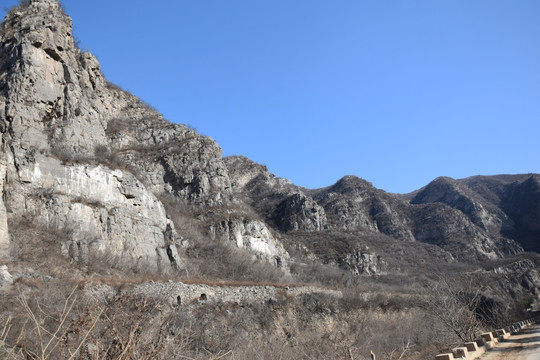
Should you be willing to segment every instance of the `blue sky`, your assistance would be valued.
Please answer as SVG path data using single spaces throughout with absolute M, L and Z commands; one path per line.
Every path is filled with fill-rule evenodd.
M 357 175 L 390 192 L 408 192 L 419 188 L 438 176 L 460 178 L 480 174 L 540 172 L 540 1 L 458 0 L 417 1 L 223 0 L 158 0 L 153 2 L 137 0 L 64 0 L 64 6 L 74 22 L 74 32 L 82 48 L 96 54 L 107 78 L 152 104 L 173 122 L 189 124 L 216 140 L 226 155 L 243 155 L 268 166 L 269 170 L 302 186 L 316 188 L 330 185 L 345 175 Z M 0 0 L 5 8 L 18 1 Z

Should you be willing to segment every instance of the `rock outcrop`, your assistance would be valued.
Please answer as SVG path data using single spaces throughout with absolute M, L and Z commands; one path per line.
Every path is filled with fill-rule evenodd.
M 167 193 L 178 197 L 192 204 L 197 204 L 201 206 L 212 206 L 222 204 L 231 200 L 231 186 L 227 171 L 221 157 L 222 151 L 212 138 L 202 136 L 196 132 L 182 125 L 169 123 L 159 114 L 140 103 L 134 103 L 108 122 L 106 132 L 110 141 L 110 147 L 104 150 L 105 157 L 112 163 L 124 164 L 140 178 L 156 194 Z
M 55 229 L 63 229 L 70 234 L 71 242 L 62 245 L 71 256 L 83 263 L 87 262 L 89 252 L 105 255 L 122 262 L 127 266 L 158 268 L 165 269 L 172 264 L 180 265 L 174 240 L 165 237 L 168 228 L 173 228 L 173 224 L 168 220 L 163 206 L 152 193 L 147 191 L 142 183 L 128 172 L 114 170 L 98 165 L 77 164 L 69 165 L 62 164 L 59 160 L 36 153 L 24 166 L 20 165 L 17 174 L 18 181 L 12 183 L 10 196 L 6 198 L 6 204 L 12 214 Z M 166 252 L 173 253 L 171 260 Z
M 152 193 L 148 192 L 143 184 L 129 173 L 98 165 L 92 160 L 95 147 L 109 144 L 105 132 L 107 118 L 125 106 L 129 98 L 117 99 L 108 91 L 97 61 L 90 53 L 81 53 L 74 45 L 71 20 L 66 16 L 56 0 L 36 0 L 21 5 L 10 12 L 2 24 L 0 42 L 2 46 L 0 76 L 0 121 L 2 132 L 2 190 L 7 216 L 0 205 L 0 221 L 4 224 L 23 217 L 45 225 L 63 229 L 73 234 L 69 244 L 61 244 L 67 252 L 82 262 L 87 261 L 89 250 L 120 259 L 133 266 L 170 267 L 172 262 L 167 255 L 168 244 L 164 236 L 165 230 L 173 225 L 167 220 L 163 208 Z M 2 232 L 2 244 L 6 243 L 6 234 Z
M 347 254 L 347 256 L 342 260 L 344 264 L 351 269 L 352 274 L 356 276 L 361 275 L 377 275 L 382 273 L 382 269 L 384 262 L 381 256 L 370 252 L 368 248 L 361 249 L 357 249 L 352 253 Z
M 404 240 L 414 240 L 414 236 L 406 226 L 407 220 L 400 208 L 404 205 L 397 199 L 382 191 L 375 188 L 368 182 L 355 176 L 346 176 L 328 188 L 317 190 L 314 199 L 324 207 L 329 219 L 329 226 L 337 230 L 355 231 L 359 230 L 380 232 Z
M 99 63 L 94 56 L 77 48 L 73 40 L 71 19 L 65 14 L 57 0 L 33 0 L 23 3 L 9 12 L 0 28 L 0 127 L 2 134 L 0 165 L 0 187 L 3 195 L 0 200 L 0 254 L 6 257 L 9 246 L 9 223 L 24 219 L 68 232 L 71 240 L 61 245 L 64 252 L 79 262 L 86 263 L 90 255 L 106 256 L 128 267 L 140 267 L 161 271 L 182 266 L 181 257 L 178 253 L 181 237 L 174 227 L 158 197 L 166 194 L 193 207 L 203 208 L 232 203 L 231 185 L 219 146 L 210 138 L 203 136 L 183 125 L 169 123 L 156 111 L 131 94 L 108 82 L 101 72 Z M 278 240 L 267 238 L 268 231 L 262 223 L 257 227 L 250 223 L 243 237 L 246 248 L 268 255 L 273 245 L 274 256 L 287 257 Z M 267 249 L 254 239 L 269 240 Z
M 514 248 L 514 252 L 519 250 L 511 243 L 515 242 L 528 251 L 540 251 L 540 246 L 537 240 L 540 235 L 538 226 L 540 217 L 539 205 L 540 201 L 539 178 L 536 174 L 516 175 L 479 176 L 458 180 L 447 178 L 438 178 L 419 191 L 410 202 L 414 204 L 431 204 L 440 203 L 445 204 L 463 214 L 484 233 L 485 242 L 499 242 L 501 248 Z M 462 236 L 464 240 L 470 236 Z M 478 229 L 474 232 L 478 233 Z
M 218 240 L 230 244 L 234 244 L 238 248 L 243 249 L 247 249 L 257 257 L 274 264 L 279 267 L 286 267 L 287 262 L 289 255 L 279 240 L 274 237 L 271 231 L 263 222 L 253 219 L 236 216 L 227 219 L 223 219 L 214 225 L 209 226 L 209 233 L 212 240 Z
M 312 199 L 304 194 L 299 192 L 291 195 L 281 201 L 272 214 L 271 218 L 281 231 L 287 232 L 290 231 L 306 231 L 310 232 L 317 231 L 321 231 L 327 229 L 327 223 L 326 214 L 323 208 Z
M 9 273 L 8 268 L 6 265 L 1 265 L 0 268 L 0 289 L 1 289 L 10 285 L 13 284 L 13 276 Z
M 501 203 L 501 208 L 513 222 L 514 226 L 510 229 L 506 229 L 505 234 L 514 239 L 518 242 L 528 251 L 540 252 L 540 175 L 532 175 L 522 182 L 515 182 L 507 186 L 502 196 Z
M 224 159 L 228 170 L 235 195 L 250 206 L 264 219 L 282 232 L 299 231 L 306 231 L 310 232 L 323 230 L 327 228 L 326 215 L 324 209 L 309 196 L 304 189 L 294 185 L 288 180 L 277 177 L 269 172 L 266 167 L 255 163 L 247 158 L 238 156 L 233 156 Z

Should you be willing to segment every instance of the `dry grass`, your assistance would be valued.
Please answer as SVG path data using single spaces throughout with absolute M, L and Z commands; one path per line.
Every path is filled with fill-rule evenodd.
M 168 359 L 182 348 L 182 341 L 173 341 L 175 337 L 165 336 L 166 321 L 160 311 L 161 304 L 143 297 L 121 296 L 106 303 L 84 300 L 84 294 L 75 289 L 65 292 L 43 291 L 39 294 L 33 293 L 29 294 L 19 291 L 15 301 L 11 301 L 9 312 L 12 313 L 4 320 L 0 350 L 3 358 L 10 359 L 130 359 Z
M 243 359 L 369 359 L 369 351 L 373 350 L 379 360 L 426 359 L 460 341 L 447 322 L 435 319 L 433 315 L 442 307 L 425 305 L 441 303 L 435 295 L 454 296 L 442 299 L 447 304 L 465 308 L 465 320 L 474 320 L 475 332 L 480 325 L 489 328 L 478 310 L 487 311 L 488 317 L 508 322 L 516 313 L 498 311 L 513 299 L 504 294 L 504 286 L 497 283 L 498 275 L 489 276 L 483 272 L 476 274 L 482 282 L 489 282 L 490 288 L 481 288 L 481 296 L 470 299 L 471 292 L 458 291 L 444 293 L 434 285 L 443 283 L 439 277 L 419 274 L 413 277 L 395 275 L 364 277 L 353 277 L 332 264 L 309 264 L 292 266 L 294 276 L 285 276 L 269 264 L 255 264 L 252 258 L 218 242 L 211 242 L 198 231 L 198 222 L 194 220 L 187 259 L 190 276 L 183 273 L 160 274 L 128 269 L 120 262 L 116 268 L 110 266 L 115 259 L 93 257 L 85 268 L 59 255 L 59 243 L 69 240 L 69 233 L 39 227 L 28 221 L 9 224 L 15 240 L 12 245 L 18 269 L 33 267 L 15 278 L 20 292 L 0 294 L 0 358 L 15 359 Z M 288 287 L 302 286 L 315 282 L 346 289 L 343 299 L 320 294 L 307 294 L 295 297 L 283 296 L 263 302 L 246 302 L 241 304 L 196 302 L 174 307 L 158 297 L 135 296 L 129 291 L 134 285 L 152 281 L 164 282 L 169 280 L 223 287 L 256 286 L 273 286 L 283 291 Z M 91 290 L 102 283 L 113 287 L 113 296 L 97 299 L 90 296 Z M 531 302 L 524 297 L 522 304 L 517 297 L 515 307 L 527 307 Z M 455 274 L 463 272 L 463 268 L 449 269 Z M 186 221 L 180 221 L 181 230 L 186 229 Z M 479 309 L 470 312 L 469 304 Z M 445 334 L 440 336 L 433 340 L 433 334 Z

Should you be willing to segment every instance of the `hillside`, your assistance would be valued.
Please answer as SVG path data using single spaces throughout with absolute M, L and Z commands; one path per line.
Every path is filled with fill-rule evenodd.
M 266 167 L 241 156 L 222 157 L 220 145 L 185 125 L 170 122 L 141 99 L 106 80 L 95 56 L 76 47 L 71 20 L 56 0 L 30 0 L 10 10 L 0 26 L 0 127 L 2 136 L 0 162 L 0 295 L 3 300 L 0 310 L 0 353 L 13 359 L 32 358 L 121 358 L 192 358 L 274 358 L 273 347 L 282 347 L 282 358 L 328 358 L 363 358 L 373 348 L 381 359 L 394 359 L 394 352 L 421 359 L 467 335 L 445 325 L 436 306 L 441 284 L 474 301 L 456 302 L 459 309 L 474 314 L 475 322 L 465 324 L 476 333 L 484 328 L 527 316 L 526 309 L 539 299 L 540 289 L 540 174 L 479 176 L 463 179 L 438 178 L 412 194 L 398 195 L 386 192 L 353 175 L 322 189 L 305 189 L 270 173 Z M 431 332 L 440 331 L 447 340 L 433 343 Z M 54 334 L 46 348 L 40 333 Z M 396 323 L 408 328 L 409 333 L 397 335 Z

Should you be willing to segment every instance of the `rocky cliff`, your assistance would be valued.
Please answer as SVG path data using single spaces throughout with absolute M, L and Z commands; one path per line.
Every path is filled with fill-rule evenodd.
M 138 100 L 128 94 L 111 91 L 100 70 L 98 61 L 90 53 L 83 53 L 74 45 L 71 20 L 62 10 L 58 2 L 44 0 L 25 3 L 9 12 L 0 29 L 1 34 L 0 107 L 0 126 L 2 130 L 2 146 L 3 200 L 7 215 L 3 221 L 9 227 L 24 218 L 46 227 L 65 230 L 71 234 L 70 244 L 61 244 L 70 253 L 97 253 L 111 255 L 135 266 L 150 266 L 156 269 L 169 267 L 180 262 L 176 252 L 173 224 L 167 218 L 163 207 L 152 192 L 130 172 L 120 168 L 107 166 L 95 157 L 95 149 L 111 144 L 106 132 L 109 121 Z M 2 243 L 8 242 L 4 235 Z
M 10 228 L 23 219 L 37 225 L 62 230 L 69 234 L 69 243 L 61 244 L 65 253 L 77 258 L 87 259 L 91 255 L 111 257 L 131 267 L 143 267 L 161 271 L 182 267 L 179 251 L 182 238 L 159 198 L 170 195 L 179 206 L 203 209 L 232 203 L 231 183 L 218 145 L 210 138 L 202 136 L 183 125 L 169 123 L 156 111 L 131 94 L 108 82 L 100 71 L 100 65 L 94 56 L 77 48 L 73 39 L 71 20 L 56 0 L 34 0 L 23 3 L 9 12 L 0 28 L 1 51 L 0 56 L 0 127 L 2 131 L 2 156 L 0 160 L 0 184 L 3 195 L 0 205 L 0 251 L 4 256 L 8 253 Z M 233 231 L 210 225 L 214 237 L 224 238 L 273 261 L 275 256 L 287 257 L 286 252 L 263 223 L 243 220 L 242 216 L 233 215 L 229 222 L 244 225 L 244 230 Z
M 76 47 L 73 38 L 71 21 L 56 0 L 31 0 L 11 10 L 0 26 L 0 126 L 1 133 L 0 178 L 0 253 L 5 258 L 10 252 L 10 236 L 22 222 L 66 233 L 67 238 L 58 245 L 66 255 L 83 264 L 93 257 L 105 256 L 130 267 L 167 271 L 184 268 L 190 252 L 185 250 L 202 242 L 213 242 L 235 247 L 259 260 L 288 268 L 288 263 L 317 261 L 337 264 L 357 274 L 378 272 L 403 265 L 389 263 L 388 258 L 400 262 L 388 248 L 377 246 L 377 242 L 391 241 L 411 244 L 448 262 L 492 259 L 526 250 L 539 251 L 539 175 L 478 177 L 461 180 L 439 178 L 413 194 L 399 196 L 374 188 L 370 183 L 355 176 L 347 176 L 327 188 L 311 190 L 297 186 L 268 172 L 266 167 L 240 156 L 224 158 L 216 142 L 183 125 L 168 122 L 162 115 L 135 96 L 108 82 L 104 77 L 95 56 Z M 329 259 L 319 247 L 324 243 L 336 250 Z M 414 264 L 414 255 L 406 260 Z

